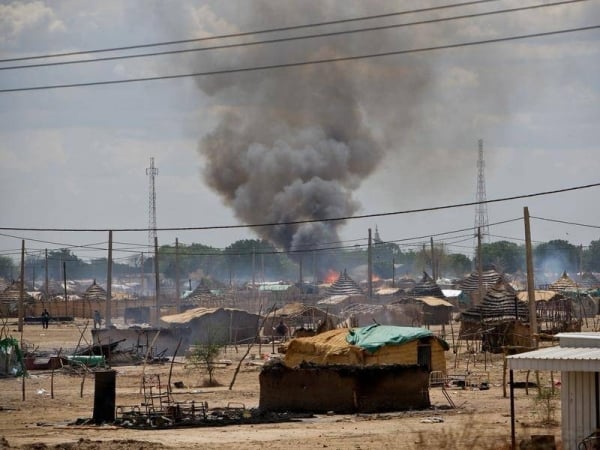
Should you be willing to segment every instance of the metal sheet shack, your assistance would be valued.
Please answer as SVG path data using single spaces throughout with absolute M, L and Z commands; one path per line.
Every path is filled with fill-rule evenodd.
M 600 443 L 600 435 L 596 435 L 600 428 L 600 332 L 585 332 L 583 333 L 562 333 L 558 334 L 560 345 L 514 355 L 508 357 L 508 365 L 511 372 L 512 381 L 512 370 L 530 370 L 561 371 L 561 393 L 562 441 L 563 449 L 594 448 Z M 514 415 L 511 419 L 514 442 Z M 587 442 L 590 446 L 582 447 L 578 446 L 583 442 Z M 514 397 L 514 391 L 511 387 L 511 401 Z
M 267 411 L 301 411 L 320 412 L 335 411 L 340 413 L 363 412 L 375 412 L 425 408 L 430 406 L 428 387 L 429 373 L 433 370 L 446 371 L 444 352 L 449 349 L 447 343 L 423 328 L 372 325 L 360 328 L 331 330 L 312 337 L 293 339 L 288 345 L 283 363 L 264 366 L 260 376 L 260 409 Z

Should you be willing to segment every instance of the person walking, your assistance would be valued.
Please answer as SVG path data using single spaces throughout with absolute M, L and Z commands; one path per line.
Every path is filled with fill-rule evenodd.
M 42 323 L 44 329 L 47 329 L 49 324 L 50 315 L 46 308 L 44 310 L 41 315 Z

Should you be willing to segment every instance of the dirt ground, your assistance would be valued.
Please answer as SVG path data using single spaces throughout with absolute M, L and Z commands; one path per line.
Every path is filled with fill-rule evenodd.
M 495 449 L 510 448 L 510 401 L 502 395 L 502 355 L 460 355 L 458 360 L 452 350 L 447 353 L 447 365 L 449 372 L 463 373 L 468 371 L 490 379 L 490 390 L 454 387 L 447 391 L 458 408 L 451 410 L 440 388 L 431 388 L 430 395 L 433 407 L 429 410 L 378 414 L 339 415 L 329 414 L 285 423 L 157 430 L 134 430 L 114 426 L 68 425 L 78 419 L 92 417 L 94 400 L 94 375 L 85 378 L 62 369 L 56 370 L 54 376 L 54 398 L 51 398 L 51 371 L 31 371 L 25 379 L 25 400 L 22 399 L 22 378 L 0 378 L 0 448 L 55 449 L 144 449 L 174 448 L 181 449 L 276 449 L 283 448 L 306 449 L 324 448 L 337 449 L 405 449 L 430 448 L 453 449 L 466 448 Z M 232 390 L 228 389 L 238 362 L 245 352 L 247 347 L 227 348 L 221 357 L 233 361 L 231 365 L 217 368 L 216 379 L 223 385 L 218 387 L 203 387 L 204 372 L 186 367 L 184 360 L 177 359 L 173 367 L 171 382 L 182 381 L 185 387 L 173 390 L 176 401 L 207 401 L 210 408 L 224 407 L 233 402 L 244 404 L 246 408 L 257 408 L 259 401 L 259 365 L 243 363 Z M 552 434 L 560 441 L 560 400 L 551 401 L 551 406 L 556 408 L 554 425 L 542 426 L 542 421 L 550 409 L 536 401 L 537 390 L 517 389 L 515 401 L 517 442 L 536 434 Z M 24 325 L 23 340 L 41 350 L 55 351 L 75 347 L 83 327 L 82 321 L 69 324 L 53 324 L 46 330 L 36 324 Z M 116 405 L 138 405 L 142 402 L 141 383 L 142 365 L 114 366 L 116 372 Z M 159 374 L 162 380 L 168 380 L 170 363 L 145 365 L 146 374 Z M 541 385 L 550 386 L 550 373 L 541 373 Z M 515 373 L 515 381 L 525 381 L 525 373 Z M 259 360 L 261 355 L 257 346 L 250 351 Z M 20 335 L 13 324 L 10 334 L 18 339 Z M 271 346 L 262 345 L 261 353 L 271 353 Z M 89 341 L 92 335 L 87 331 L 85 337 Z

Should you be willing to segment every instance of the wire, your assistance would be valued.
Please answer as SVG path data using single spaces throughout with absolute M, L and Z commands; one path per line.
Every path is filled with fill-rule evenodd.
M 485 204 L 502 202 L 514 200 L 555 194 L 581 190 L 600 186 L 600 183 L 589 184 L 534 193 L 524 194 L 481 201 L 469 202 L 422 208 L 390 212 L 368 214 L 330 218 L 298 220 L 299 221 L 276 222 L 252 224 L 224 225 L 219 225 L 196 227 L 175 227 L 153 228 L 151 230 L 162 231 L 190 231 L 205 230 L 228 229 L 265 227 L 287 225 L 296 225 L 308 223 L 329 222 L 380 217 L 428 212 Z M 146 232 L 150 230 L 149 228 L 115 228 L 107 229 L 85 228 L 37 228 L 15 227 L 0 227 L 0 230 L 25 231 L 78 232 L 106 232 L 110 231 L 119 232 L 138 232 L 142 231 Z M 423 237 L 429 237 L 429 235 Z
M 5 93 L 83 87 L 98 86 L 153 81 L 217 75 L 239 73 L 297 67 L 321 64 L 352 61 L 389 56 L 393 56 L 442 50 L 519 40 L 592 30 L 599 29 L 600 24 L 582 27 L 519 35 L 476 41 L 465 42 L 403 50 L 392 51 L 334 58 L 319 59 L 315 60 L 247 67 L 202 72 L 123 79 L 74 83 L 14 88 L 0 89 L 0 93 Z
M 570 225 L 585 227 L 589 228 L 600 229 L 600 226 L 596 225 L 583 224 L 575 222 L 566 221 L 562 220 L 545 218 L 540 217 L 530 216 L 530 218 L 545 221 Z
M 81 55 L 97 53 L 121 51 L 135 49 L 200 42 L 269 33 L 309 28 L 375 19 L 426 12 L 492 2 L 499 0 L 476 0 L 462 3 L 441 5 L 434 7 L 425 8 L 375 15 L 306 24 L 292 26 L 267 29 L 213 36 L 161 42 L 125 46 L 101 49 L 68 52 L 24 57 L 5 59 L 1 59 L 0 63 L 49 58 Z
M 30 64 L 12 66 L 0 67 L 0 70 L 8 70 L 47 67 L 99 62 L 179 54 L 244 47 L 293 41 L 368 32 L 419 25 L 438 23 L 515 12 L 569 4 L 582 2 L 587 0 L 566 0 L 558 2 L 542 4 L 506 9 L 476 13 L 404 23 L 355 29 L 299 36 L 288 37 L 249 42 L 219 45 L 207 47 L 187 49 L 169 50 L 159 52 L 125 55 L 110 56 L 101 58 Z

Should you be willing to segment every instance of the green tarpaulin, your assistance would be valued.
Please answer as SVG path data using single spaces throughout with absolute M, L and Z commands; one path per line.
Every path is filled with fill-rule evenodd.
M 419 339 L 434 336 L 432 332 L 424 328 L 381 325 L 374 324 L 366 327 L 356 328 L 351 329 L 345 339 L 349 344 L 357 346 L 369 352 L 373 353 L 383 346 L 388 345 L 397 345 L 404 344 Z

